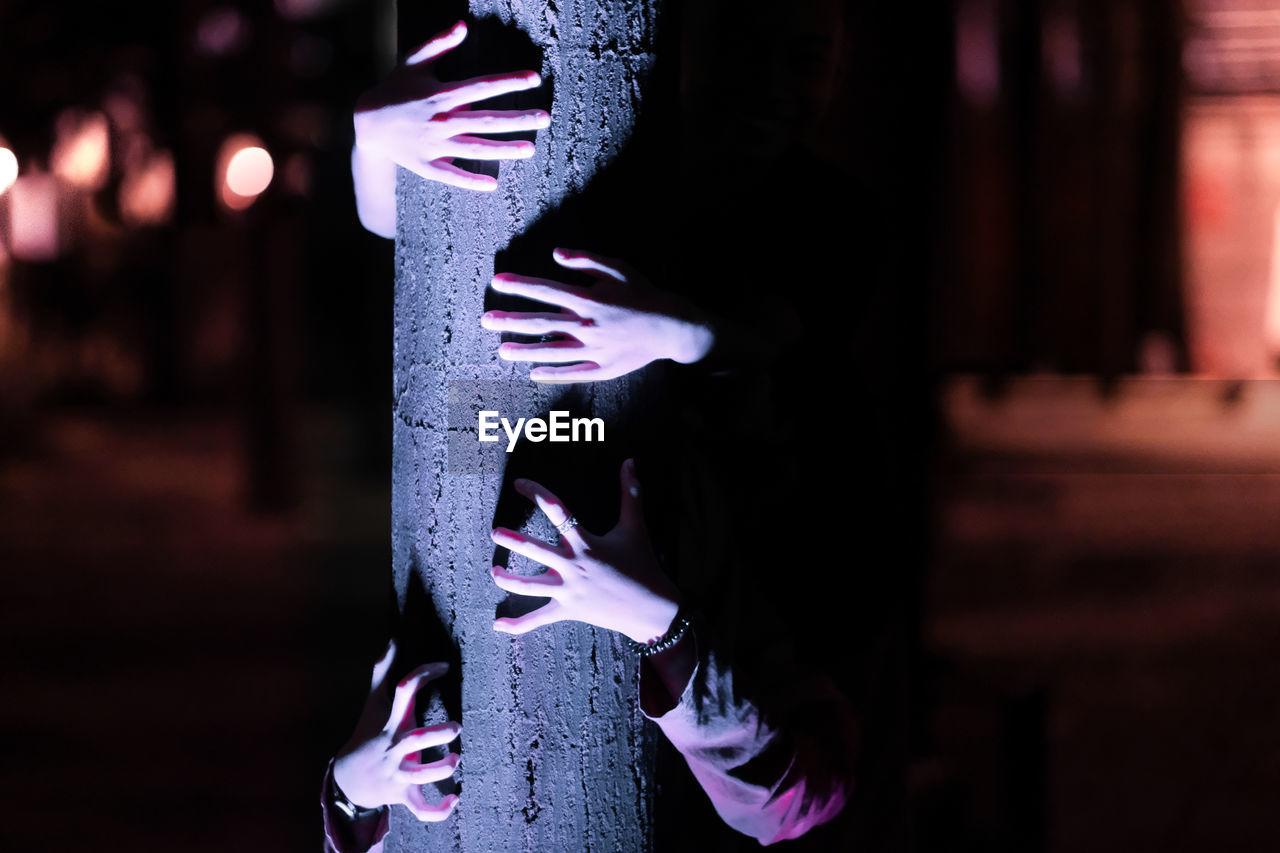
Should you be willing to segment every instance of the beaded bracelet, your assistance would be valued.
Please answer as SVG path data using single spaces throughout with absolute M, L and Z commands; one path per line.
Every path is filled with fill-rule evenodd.
M 664 635 L 649 643 L 640 643 L 629 640 L 634 649 L 643 657 L 652 656 L 666 651 L 673 647 L 684 637 L 691 625 L 691 621 L 681 608 L 677 613 L 672 625 Z

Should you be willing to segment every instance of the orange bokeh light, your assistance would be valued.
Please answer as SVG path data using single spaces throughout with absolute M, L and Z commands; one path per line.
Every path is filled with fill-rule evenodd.
M 57 123 L 57 137 L 51 156 L 51 162 L 54 173 L 62 180 L 74 186 L 88 190 L 97 190 L 104 185 L 108 176 L 110 159 L 110 133 L 106 116 L 100 113 L 69 109 L 60 116 Z

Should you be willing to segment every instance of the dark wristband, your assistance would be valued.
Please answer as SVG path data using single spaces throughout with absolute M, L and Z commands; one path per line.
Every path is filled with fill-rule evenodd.
M 641 643 L 630 641 L 634 649 L 643 657 L 647 657 L 662 653 L 675 646 L 684 636 L 688 631 L 692 622 L 682 606 L 678 611 L 670 627 L 664 635 L 649 643 Z

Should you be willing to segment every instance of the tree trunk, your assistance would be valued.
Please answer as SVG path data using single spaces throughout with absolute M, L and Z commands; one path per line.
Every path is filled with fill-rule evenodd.
M 561 495 L 587 528 L 601 533 L 616 521 L 618 444 L 636 384 L 623 380 L 591 386 L 544 386 L 528 381 L 529 367 L 497 359 L 498 336 L 480 326 L 497 255 L 503 271 L 545 275 L 553 245 L 572 246 L 579 230 L 544 245 L 527 235 L 531 225 L 553 223 L 567 197 L 578 195 L 613 158 L 633 128 L 642 79 L 652 64 L 657 0 L 472 0 L 437 29 L 466 14 L 471 31 L 459 52 L 466 69 L 440 69 L 441 79 L 540 66 L 544 98 L 554 86 L 551 129 L 538 132 L 536 157 L 503 165 L 493 194 L 456 190 L 400 171 L 394 337 L 393 568 L 404 633 L 422 637 L 414 651 L 424 660 L 450 659 L 454 670 L 427 706 L 427 719 L 457 718 L 462 723 L 459 807 L 449 822 L 419 825 L 404 809 L 393 809 L 388 851 L 531 851 L 646 850 L 650 845 L 652 744 L 636 702 L 637 660 L 617 635 L 578 623 L 561 623 L 515 638 L 491 630 L 506 596 L 493 585 L 488 569 L 499 559 L 488 533 L 497 522 L 551 539 L 555 532 L 509 487 L 513 475 L 533 476 Z M 494 409 L 511 422 L 561 409 L 606 419 L 606 444 L 521 444 L 508 455 L 505 437 L 495 445 L 478 443 L 477 412 Z M 400 4 L 400 49 L 408 51 L 433 33 L 407 23 L 414 10 Z M 532 62 L 502 47 L 518 31 Z M 512 556 L 506 565 L 531 573 L 539 567 Z M 524 103 L 480 103 L 476 108 L 508 108 L 532 105 Z M 573 487 L 591 481 L 596 491 Z

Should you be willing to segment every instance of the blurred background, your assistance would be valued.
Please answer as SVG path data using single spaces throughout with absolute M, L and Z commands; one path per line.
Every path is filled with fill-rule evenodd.
M 1280 4 L 1260 0 L 951 0 L 915 10 L 866 1 L 851 40 L 845 111 L 830 127 L 831 150 L 850 152 L 849 171 L 888 192 L 903 186 L 921 221 L 911 249 L 928 260 L 932 309 L 927 336 L 946 436 L 934 482 L 937 511 L 917 682 L 917 742 L 910 782 L 921 850 L 1264 850 L 1280 842 L 1280 686 L 1271 674 L 1280 646 L 1280 441 L 1280 94 Z M 350 182 L 351 104 L 394 63 L 396 10 L 391 0 L 178 1 L 162 4 L 57 4 L 2 0 L 0 10 L 0 557 L 5 700 L 0 703 L 0 793 L 15 816 L 0 831 L 5 850 L 318 850 L 318 788 L 325 761 L 347 736 L 384 637 L 388 579 L 392 248 L 357 223 Z

